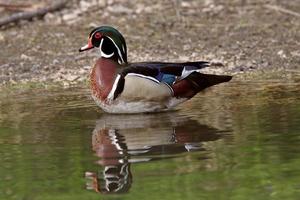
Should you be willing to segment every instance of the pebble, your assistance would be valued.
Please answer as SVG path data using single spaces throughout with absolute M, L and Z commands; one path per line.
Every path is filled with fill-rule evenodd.
M 89 1 L 80 1 L 79 6 L 80 4 L 80 8 L 82 12 L 85 12 L 90 8 L 91 4 L 95 3 L 92 1 L 93 2 Z
M 52 64 L 54 65 L 59 64 L 59 60 L 55 59 L 53 59 Z
M 68 22 L 72 21 L 76 19 L 80 13 L 80 11 L 78 10 L 73 11 L 75 12 L 64 14 L 62 18 L 63 18 L 64 21 Z
M 102 8 L 106 7 L 106 0 L 97 0 L 97 6 L 100 6 L 98 7 Z
M 72 82 L 78 79 L 79 77 L 80 76 L 69 74 L 68 74 L 64 76 L 64 79 L 68 80 L 66 81 L 71 81 Z
M 179 60 L 185 62 L 189 60 L 190 58 L 187 56 L 179 56 Z
M 277 55 L 281 57 L 282 58 L 287 58 L 287 57 L 283 50 L 281 50 L 277 52 Z
M 93 29 L 99 26 L 99 24 L 92 22 L 88 24 L 88 27 L 91 29 Z
M 136 7 L 135 12 L 138 14 L 143 13 L 143 12 L 145 8 L 146 7 L 142 4 L 137 4 Z
M 84 68 L 82 69 L 86 70 L 90 70 L 91 68 L 91 66 L 87 65 L 82 67 Z
M 224 9 L 224 6 L 220 5 L 218 5 L 210 4 L 209 6 L 202 9 L 202 12 L 207 13 L 217 14 Z
M 26 54 L 21 54 L 20 58 L 24 60 L 31 61 L 33 60 L 33 57 L 25 55 Z
M 190 49 L 191 49 L 191 45 L 187 44 L 183 46 L 183 50 L 186 51 Z
M 1 33 L 0 34 L 0 41 L 4 41 L 5 39 L 4 35 Z
M 181 7 L 187 8 L 191 8 L 192 6 L 192 4 L 191 3 L 186 1 L 182 1 L 181 3 Z
M 291 52 L 291 55 L 295 57 L 300 57 L 300 51 L 295 51 Z
M 51 13 L 47 13 L 44 18 L 44 20 L 48 23 L 55 24 L 57 25 L 62 24 L 62 18 L 56 14 Z
M 125 14 L 130 14 L 134 11 L 133 10 L 126 7 L 118 4 L 118 5 L 109 6 L 107 9 L 108 11 L 112 13 Z

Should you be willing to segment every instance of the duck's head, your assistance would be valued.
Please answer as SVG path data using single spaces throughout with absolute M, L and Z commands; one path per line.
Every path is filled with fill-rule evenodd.
M 120 64 L 128 63 L 127 62 L 127 50 L 126 43 L 124 38 L 120 32 L 114 28 L 109 26 L 101 26 L 94 29 L 90 32 L 88 40 L 88 44 L 84 46 L 79 49 L 80 52 L 88 50 L 94 48 L 94 47 L 99 48 L 101 57 L 112 59 L 116 61 Z

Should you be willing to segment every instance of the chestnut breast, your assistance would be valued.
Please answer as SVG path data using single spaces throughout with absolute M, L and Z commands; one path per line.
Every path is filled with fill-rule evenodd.
M 91 82 L 90 82 L 93 95 L 95 96 L 102 101 L 105 100 L 112 88 L 117 72 L 117 63 L 109 59 L 103 58 L 99 58 L 96 62 L 91 72 L 90 78 Z

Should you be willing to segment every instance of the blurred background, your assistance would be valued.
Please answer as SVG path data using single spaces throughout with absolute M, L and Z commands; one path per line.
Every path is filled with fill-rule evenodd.
M 273 71 L 280 71 L 281 75 L 289 77 L 291 72 L 295 75 L 299 74 L 300 52 L 300 13 L 300 1 L 260 0 L 164 0 L 159 1 L 131 0 L 89 0 L 49 1 L 26 0 L 0 0 L 0 21 L 17 13 L 34 11 L 50 7 L 57 6 L 55 11 L 50 11 L 39 17 L 34 17 L 29 20 L 23 20 L 1 26 L 0 37 L 0 44 L 3 48 L 0 52 L 0 83 L 31 82 L 57 82 L 62 83 L 66 86 L 86 80 L 90 67 L 97 55 L 97 51 L 79 54 L 78 48 L 86 44 L 88 35 L 92 28 L 102 25 L 110 25 L 116 27 L 124 36 L 127 42 L 129 61 L 172 61 L 205 60 L 217 63 L 216 72 L 227 72 L 231 74 L 237 74 L 248 72 L 267 71 L 266 75 Z

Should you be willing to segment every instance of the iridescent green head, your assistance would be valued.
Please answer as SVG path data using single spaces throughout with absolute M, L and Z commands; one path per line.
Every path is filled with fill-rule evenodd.
M 116 61 L 121 64 L 127 63 L 127 50 L 126 43 L 124 38 L 120 32 L 114 28 L 109 26 L 101 26 L 96 28 L 90 32 L 88 40 L 88 44 L 84 46 L 79 49 L 80 52 L 85 51 L 91 49 L 95 47 L 100 49 L 101 57 L 112 59 Z

